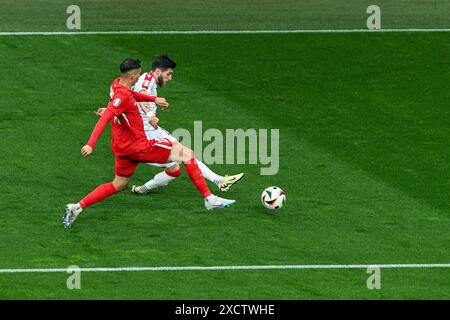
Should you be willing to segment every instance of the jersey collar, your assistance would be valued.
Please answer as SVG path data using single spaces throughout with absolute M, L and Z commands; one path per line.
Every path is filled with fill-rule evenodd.
M 113 83 L 113 86 L 118 87 L 124 88 L 128 90 L 130 89 L 126 87 L 120 83 L 120 79 L 122 78 L 118 77 Z
M 149 72 L 150 76 L 154 78 L 157 84 L 159 84 L 158 78 L 154 75 L 152 71 Z

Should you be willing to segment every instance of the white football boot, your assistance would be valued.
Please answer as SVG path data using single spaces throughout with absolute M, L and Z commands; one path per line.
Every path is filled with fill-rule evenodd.
M 207 210 L 211 210 L 215 209 L 224 208 L 228 207 L 234 204 L 237 201 L 233 200 L 226 199 L 213 195 L 210 196 L 206 198 L 205 199 L 205 206 Z
M 67 204 L 65 208 L 65 212 L 63 218 L 63 222 L 64 228 L 68 229 L 71 228 L 74 222 L 82 210 L 80 206 L 76 204 Z
M 148 193 L 148 190 L 142 186 L 133 185 L 131 189 L 131 192 L 137 194 L 144 194 Z
M 243 176 L 244 178 L 244 173 L 240 173 L 236 175 L 226 176 L 221 180 L 217 186 L 221 191 L 226 192 L 230 189 L 230 187 L 242 180 Z

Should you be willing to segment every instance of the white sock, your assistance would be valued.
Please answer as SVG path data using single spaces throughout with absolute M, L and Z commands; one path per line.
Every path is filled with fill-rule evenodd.
M 202 162 L 198 160 L 197 161 L 198 166 L 202 173 L 205 179 L 207 179 L 217 185 L 218 185 L 223 178 L 223 176 L 218 175 L 215 173 L 210 169 Z
M 149 190 L 168 185 L 169 182 L 177 178 L 175 177 L 170 176 L 164 171 L 155 175 L 153 179 L 145 183 L 143 187 L 142 188 L 142 192 L 145 192 Z

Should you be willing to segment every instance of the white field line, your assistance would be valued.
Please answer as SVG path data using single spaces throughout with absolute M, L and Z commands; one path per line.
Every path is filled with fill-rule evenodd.
M 378 30 L 360 29 L 332 29 L 318 30 L 314 29 L 306 30 L 299 29 L 295 30 L 208 30 L 186 31 L 92 31 L 46 32 L 0 32 L 0 36 L 58 36 L 93 35 L 190 35 L 213 34 L 277 34 L 300 33 L 363 33 L 398 32 L 450 32 L 450 28 L 427 29 L 419 28 L 414 28 L 410 29 L 382 29 Z
M 226 270 L 275 270 L 298 269 L 308 270 L 317 269 L 366 269 L 376 267 L 387 269 L 418 268 L 450 268 L 450 264 L 372 264 L 370 265 L 268 265 L 216 266 L 203 267 L 197 266 L 187 266 L 183 267 L 179 266 L 155 267 L 125 267 L 87 268 L 80 268 L 80 272 L 131 272 L 154 271 L 203 271 Z M 43 269 L 0 269 L 0 273 L 53 273 L 68 272 L 72 268 L 47 268 Z

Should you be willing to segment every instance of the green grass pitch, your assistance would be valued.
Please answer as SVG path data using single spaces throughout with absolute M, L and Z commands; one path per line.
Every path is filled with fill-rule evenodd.
M 0 58 L 2 62 L 0 130 L 0 268 L 63 268 L 73 265 L 86 267 L 261 265 L 326 264 L 448 263 L 450 239 L 449 192 L 450 167 L 450 90 L 450 32 L 430 33 L 270 34 L 204 35 L 32 36 L 0 36 Z M 202 120 L 204 128 L 280 129 L 280 170 L 276 176 L 260 176 L 260 165 L 211 165 L 218 173 L 246 172 L 246 178 L 226 195 L 237 200 L 237 205 L 223 211 L 207 212 L 185 172 L 177 181 L 149 195 L 138 197 L 126 190 L 86 210 L 71 230 L 64 230 L 61 221 L 64 205 L 82 198 L 95 187 L 114 178 L 114 162 L 109 145 L 109 129 L 102 135 L 92 157 L 83 160 L 79 153 L 97 120 L 92 111 L 107 101 L 110 83 L 116 75 L 117 64 L 127 56 L 142 58 L 146 71 L 154 54 L 168 52 L 178 63 L 173 82 L 158 92 L 172 103 L 169 110 L 160 112 L 160 124 L 169 130 L 193 127 L 193 121 Z M 67 273 L 23 274 L 0 273 L 0 299 L 409 299 L 450 299 L 449 269 L 382 269 L 382 290 L 367 290 L 365 270 L 269 270 L 82 273 L 82 290 L 67 290 Z M 332 1 L 317 1 L 315 5 L 286 0 L 282 6 L 267 0 L 257 8 L 249 1 L 243 3 L 244 11 L 235 9 L 231 1 L 212 2 L 209 8 L 194 0 L 191 7 L 176 6 L 181 2 L 169 1 L 152 11 L 141 1 L 130 1 L 131 5 L 143 5 L 136 19 L 116 1 L 80 2 L 85 30 L 158 30 L 365 28 L 367 2 L 346 0 L 341 17 Z M 2 10 L 2 31 L 64 31 L 67 1 L 51 4 L 47 1 L 32 1 L 24 12 L 10 0 L 10 14 Z M 397 6 L 381 0 L 384 27 L 448 27 L 448 4 L 438 0 L 427 6 L 419 1 L 397 1 Z M 280 185 L 287 193 L 287 205 L 279 212 L 268 212 L 259 203 L 260 192 L 269 185 Z M 145 182 L 159 170 L 141 164 L 131 183 Z M 153 25 L 145 21 L 146 15 L 156 17 Z M 182 15 L 188 8 L 198 15 Z

